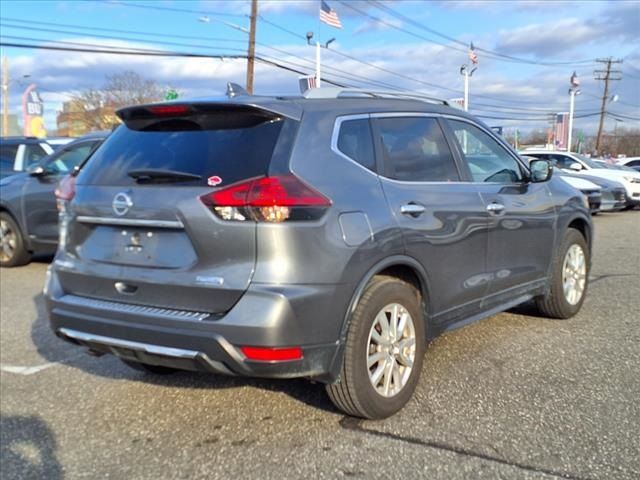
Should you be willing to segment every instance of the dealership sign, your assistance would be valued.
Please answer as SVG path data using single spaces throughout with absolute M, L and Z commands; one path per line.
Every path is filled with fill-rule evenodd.
M 46 137 L 46 131 L 44 126 L 43 111 L 43 102 L 38 91 L 37 92 L 35 84 L 31 84 L 25 91 L 23 95 L 23 100 L 22 104 L 23 108 L 23 132 L 25 136 L 29 136 L 42 138 Z

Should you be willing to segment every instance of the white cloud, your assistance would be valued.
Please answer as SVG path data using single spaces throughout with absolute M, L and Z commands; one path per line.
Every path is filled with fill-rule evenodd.
M 552 23 L 531 24 L 517 29 L 500 31 L 495 50 L 510 54 L 532 54 L 538 57 L 555 57 L 565 54 L 576 46 L 591 42 L 597 34 L 597 29 L 576 18 L 565 18 Z

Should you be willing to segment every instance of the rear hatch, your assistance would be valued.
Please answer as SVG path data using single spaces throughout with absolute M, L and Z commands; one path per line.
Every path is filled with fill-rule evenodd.
M 254 270 L 256 255 L 256 222 L 225 222 L 214 214 L 203 198 L 232 184 L 267 175 L 284 124 L 293 121 L 261 108 L 243 105 L 210 104 L 169 104 L 125 109 L 118 114 L 125 121 L 96 152 L 77 177 L 75 197 L 71 206 L 72 220 L 68 228 L 65 250 L 78 259 L 77 268 L 60 270 L 59 275 L 63 290 L 76 295 L 135 304 L 211 312 L 228 311 L 247 288 Z

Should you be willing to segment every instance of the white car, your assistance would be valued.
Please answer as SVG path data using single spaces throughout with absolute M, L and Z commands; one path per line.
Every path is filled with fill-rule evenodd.
M 521 153 L 524 155 L 534 157 L 551 161 L 554 166 L 569 172 L 618 181 L 625 187 L 627 199 L 627 208 L 632 208 L 635 206 L 640 206 L 640 172 L 636 172 L 629 170 L 620 170 L 607 168 L 607 166 L 578 153 L 562 151 L 541 150 L 527 150 Z

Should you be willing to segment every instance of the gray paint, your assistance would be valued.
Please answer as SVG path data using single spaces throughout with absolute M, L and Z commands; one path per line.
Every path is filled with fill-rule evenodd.
M 547 288 L 551 259 L 563 232 L 573 221 L 581 222 L 590 237 L 591 219 L 579 192 L 557 178 L 544 183 L 474 183 L 458 149 L 452 148 L 461 176 L 461 182 L 399 182 L 371 172 L 337 150 L 335 136 L 344 117 L 425 115 L 461 119 L 480 127 L 500 144 L 527 171 L 517 154 L 483 124 L 458 110 L 413 100 L 364 98 L 314 99 L 237 96 L 229 102 L 273 111 L 300 122 L 292 131 L 293 147 L 275 146 L 278 158 L 273 170 L 290 172 L 331 200 L 332 205 L 319 220 L 276 224 L 220 221 L 197 198 L 212 188 L 196 187 L 139 186 L 128 190 L 134 205 L 124 217 L 134 222 L 168 222 L 176 228 L 154 230 L 160 237 L 153 248 L 163 256 L 131 261 L 108 247 L 108 234 L 99 242 L 97 238 L 100 227 L 116 233 L 130 227 L 108 223 L 114 215 L 111 204 L 120 188 L 80 184 L 71 215 L 105 219 L 104 224 L 70 221 L 68 247 L 58 252 L 46 289 L 53 330 L 66 328 L 98 336 L 198 352 L 240 374 L 279 377 L 310 376 L 333 382 L 339 370 L 350 315 L 369 279 L 391 266 L 410 269 L 420 281 L 430 338 L 440 332 L 496 312 L 540 294 Z M 69 295 L 161 308 L 211 313 L 211 318 L 200 321 L 136 315 L 128 311 L 91 308 L 65 301 Z M 303 361 L 272 365 L 256 365 L 244 360 L 238 348 L 242 345 L 273 346 L 302 345 L 305 357 Z M 136 288 L 125 296 L 113 286 L 119 281 Z M 449 144 L 456 143 L 450 131 L 444 128 Z M 504 211 L 490 210 L 493 203 L 504 205 Z M 378 167 L 383 162 L 379 150 L 376 154 Z

